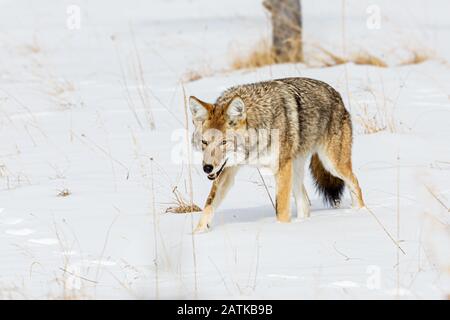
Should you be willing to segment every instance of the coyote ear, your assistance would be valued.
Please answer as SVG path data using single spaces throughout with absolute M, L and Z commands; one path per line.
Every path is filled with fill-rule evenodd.
M 240 97 L 235 97 L 230 103 L 227 110 L 227 114 L 232 121 L 240 120 L 244 119 L 246 110 L 245 105 L 243 101 Z
M 190 96 L 189 100 L 189 104 L 190 108 L 193 118 L 194 121 L 203 121 L 207 119 L 208 113 L 212 108 L 212 105 L 208 104 L 209 103 L 204 102 L 193 96 Z

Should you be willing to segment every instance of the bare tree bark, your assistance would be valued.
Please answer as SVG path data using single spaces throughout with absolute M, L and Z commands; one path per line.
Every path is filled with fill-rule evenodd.
M 275 61 L 281 63 L 299 61 L 303 61 L 302 32 L 302 26 L 301 7 L 300 0 L 264 0 L 263 3 L 264 7 L 271 13 L 272 25 L 272 45 Z

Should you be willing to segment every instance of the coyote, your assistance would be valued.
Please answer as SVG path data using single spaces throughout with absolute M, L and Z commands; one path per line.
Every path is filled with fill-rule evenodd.
M 193 96 L 189 97 L 189 104 L 195 129 L 192 141 L 194 146 L 203 151 L 203 170 L 213 183 L 200 220 L 194 232 L 203 232 L 210 228 L 214 212 L 232 185 L 239 166 L 247 164 L 271 169 L 275 176 L 276 184 L 276 217 L 279 222 L 289 222 L 291 218 L 290 207 L 290 196 L 292 191 L 295 201 L 298 219 L 307 218 L 310 214 L 310 202 L 303 183 L 305 162 L 310 159 L 310 169 L 318 192 L 324 197 L 324 201 L 334 207 L 339 206 L 345 184 L 349 188 L 352 200 L 352 205 L 359 208 L 365 207 L 358 181 L 352 170 L 351 154 L 352 140 L 352 126 L 349 112 L 345 109 L 341 96 L 337 91 L 324 82 L 307 78 L 286 78 L 269 81 L 236 86 L 224 91 L 214 104 L 205 102 Z

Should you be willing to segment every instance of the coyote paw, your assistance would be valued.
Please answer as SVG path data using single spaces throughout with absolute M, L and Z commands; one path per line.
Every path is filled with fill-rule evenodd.
M 358 211 L 360 211 L 365 208 L 365 204 L 361 205 L 362 204 L 352 204 L 351 207 L 351 209 Z
M 211 229 L 209 224 L 200 222 L 199 223 L 195 229 L 194 228 L 193 234 L 199 234 L 208 232 Z
M 291 221 L 291 217 L 289 216 L 277 216 L 277 222 L 282 223 L 290 223 Z
M 333 209 L 337 209 L 341 207 L 341 200 L 339 199 L 335 199 L 334 201 L 333 199 L 332 206 Z
M 302 216 L 298 217 L 294 220 L 295 222 L 300 223 L 304 222 L 310 219 L 310 216 Z

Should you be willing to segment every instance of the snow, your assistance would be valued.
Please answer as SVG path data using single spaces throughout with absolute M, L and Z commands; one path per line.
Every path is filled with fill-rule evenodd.
M 20 1 L 2 1 L 0 48 L 0 298 L 107 298 L 310 299 L 414 299 L 445 298 L 449 293 L 450 239 L 448 234 L 450 195 L 450 86 L 448 1 L 346 1 L 344 26 L 341 1 L 304 1 L 304 41 L 338 52 L 354 53 L 364 48 L 389 62 L 389 69 L 350 64 L 316 69 L 299 63 L 232 72 L 226 70 L 235 54 L 245 53 L 270 33 L 270 24 L 259 0 L 214 2 L 203 0 L 105 1 Z M 379 221 L 365 209 L 351 210 L 348 194 L 341 209 L 325 209 L 308 176 L 305 184 L 312 202 L 312 217 L 287 224 L 277 223 L 270 200 L 255 168 L 244 168 L 238 174 L 237 181 L 217 213 L 210 233 L 191 235 L 200 214 L 165 214 L 165 209 L 172 204 L 174 186 L 189 199 L 189 168 L 184 153 L 186 145 L 183 90 L 209 102 L 230 85 L 287 76 L 304 76 L 324 80 L 340 91 L 353 118 L 355 130 L 353 161 L 367 204 Z M 202 205 L 211 187 L 195 158 L 191 170 L 194 202 Z M 418 65 L 398 66 L 410 46 L 435 53 L 433 58 Z M 386 124 L 393 119 L 394 128 L 367 135 L 359 119 L 375 116 Z M 81 9 L 81 29 L 70 30 L 66 25 L 68 5 L 76 4 Z M 378 4 L 382 18 L 379 30 L 366 28 L 367 7 Z M 149 108 L 140 102 L 139 59 L 147 87 Z M 182 85 L 181 79 L 190 71 L 201 71 L 209 76 Z M 274 193 L 273 177 L 264 175 L 270 194 Z M 385 231 L 398 241 L 405 254 L 401 253 Z M 148 124 L 153 117 L 155 130 Z M 65 188 L 71 194 L 60 196 Z

